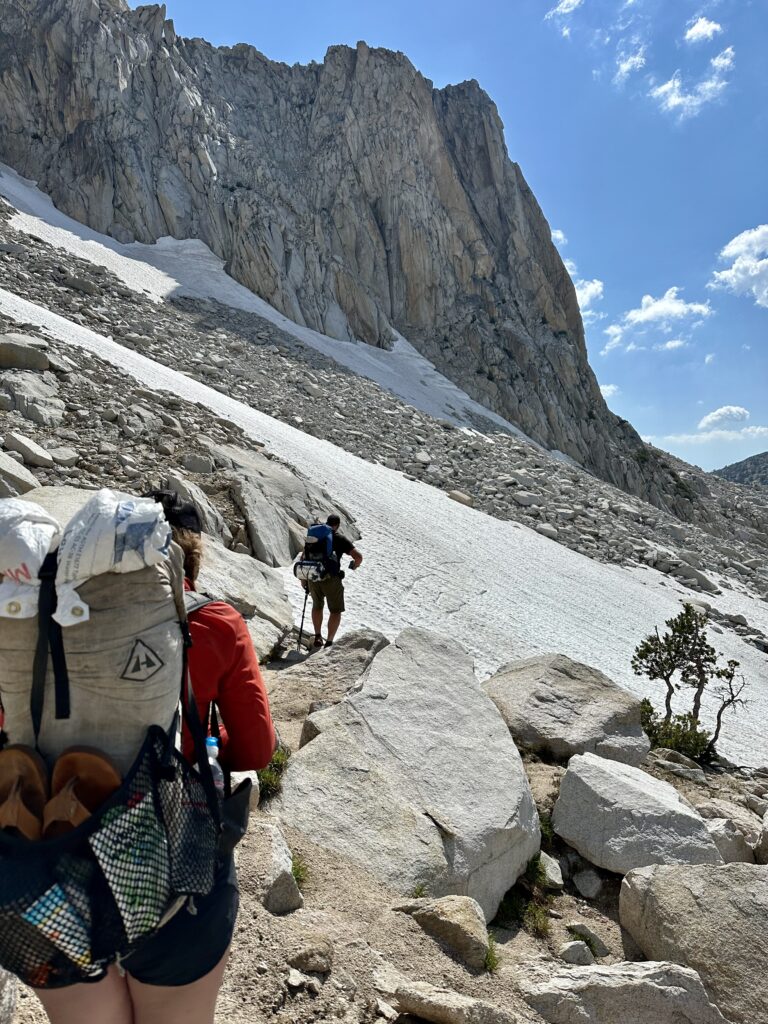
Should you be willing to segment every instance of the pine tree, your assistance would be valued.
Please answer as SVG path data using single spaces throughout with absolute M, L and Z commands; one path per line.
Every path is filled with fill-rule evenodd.
M 644 701 L 644 724 L 654 745 L 669 746 L 697 756 L 712 757 L 721 731 L 723 715 L 729 709 L 746 703 L 742 697 L 746 683 L 743 676 L 736 680 L 737 661 L 730 659 L 724 667 L 719 664 L 720 655 L 708 641 L 706 630 L 707 616 L 686 602 L 680 614 L 666 621 L 667 632 L 660 636 L 658 628 L 637 646 L 631 661 L 633 671 L 652 680 L 663 680 L 666 686 L 665 715 L 661 722 L 649 701 Z M 719 684 L 714 690 L 720 701 L 716 716 L 715 732 L 711 737 L 700 725 L 702 699 L 706 688 L 713 683 Z M 694 690 L 691 712 L 674 715 L 672 702 L 674 696 L 684 685 Z

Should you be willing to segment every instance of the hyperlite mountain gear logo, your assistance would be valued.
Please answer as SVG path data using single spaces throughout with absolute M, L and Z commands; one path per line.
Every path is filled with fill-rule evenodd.
M 165 665 L 160 656 L 141 640 L 137 639 L 134 643 L 123 672 L 120 678 L 132 681 L 143 682 L 147 681 L 159 671 Z

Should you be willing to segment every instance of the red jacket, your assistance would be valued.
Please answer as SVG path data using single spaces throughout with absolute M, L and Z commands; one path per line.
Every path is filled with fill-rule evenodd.
M 219 709 L 221 740 L 220 763 L 232 772 L 261 769 L 269 763 L 275 747 L 275 733 L 270 712 L 268 698 L 251 637 L 242 616 L 228 604 L 217 600 L 192 613 L 189 618 L 192 646 L 189 652 L 189 664 L 193 690 L 201 718 L 207 713 L 210 703 L 215 701 Z M 183 751 L 190 760 L 194 759 L 192 739 L 184 727 Z

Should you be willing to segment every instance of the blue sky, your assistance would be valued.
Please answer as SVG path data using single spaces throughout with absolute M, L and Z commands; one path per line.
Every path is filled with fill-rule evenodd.
M 457 0 L 390 0 L 385 5 L 336 0 L 274 4 L 251 0 L 169 0 L 167 9 L 181 35 L 203 37 L 218 45 L 249 41 L 270 58 L 288 63 L 321 61 L 329 44 L 365 42 L 403 51 L 437 87 L 475 77 L 499 106 L 511 158 L 519 163 L 542 207 L 577 284 L 585 320 L 591 362 L 611 408 L 659 446 L 709 470 L 768 449 L 768 4 L 761 0 L 477 0 L 471 6 Z

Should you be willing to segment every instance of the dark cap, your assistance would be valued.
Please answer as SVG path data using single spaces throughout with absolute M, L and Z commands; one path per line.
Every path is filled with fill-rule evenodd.
M 182 500 L 177 491 L 165 490 L 154 490 L 145 495 L 161 504 L 167 521 L 172 528 L 188 530 L 197 534 L 202 532 L 200 517 L 197 509 L 193 503 Z

